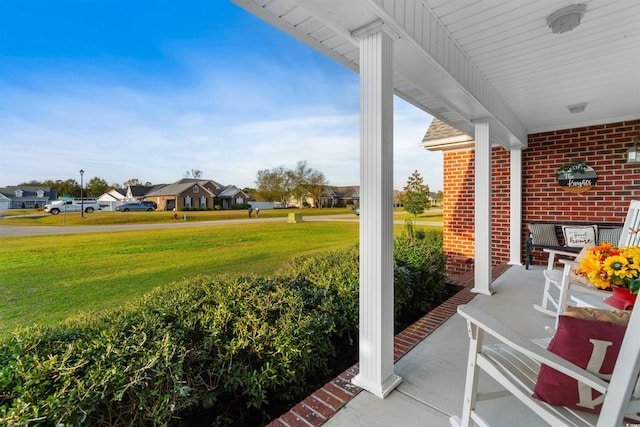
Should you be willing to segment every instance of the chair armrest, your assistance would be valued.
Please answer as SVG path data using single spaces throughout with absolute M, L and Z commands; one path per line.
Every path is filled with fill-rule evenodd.
M 466 305 L 460 305 L 457 309 L 458 313 L 470 324 L 474 325 L 495 338 L 533 360 L 546 365 L 575 379 L 604 394 L 608 387 L 608 383 L 600 378 L 553 353 L 520 336 L 510 329 L 480 309 Z
M 578 256 L 578 252 L 572 252 L 555 249 L 547 248 L 543 248 L 543 252 L 544 251 L 554 256 L 559 255 L 574 258 L 574 259 Z
M 555 260 L 556 256 L 560 256 L 567 257 L 574 259 L 577 257 L 578 253 L 548 248 L 542 249 L 549 254 L 547 266 L 547 270 L 553 270 L 555 264 Z M 563 258 L 559 260 L 562 261 L 567 258 Z

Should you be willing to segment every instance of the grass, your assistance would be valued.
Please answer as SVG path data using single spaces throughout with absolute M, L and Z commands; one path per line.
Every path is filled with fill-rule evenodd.
M 439 222 L 443 222 L 443 214 L 441 209 L 430 209 L 421 214 L 416 217 L 416 221 Z M 414 219 L 414 215 L 407 212 L 402 208 L 396 208 L 394 214 L 394 219 L 399 220 Z
M 111 308 L 141 296 L 155 287 L 200 274 L 248 273 L 269 274 L 279 269 L 283 263 L 297 255 L 353 245 L 358 241 L 358 223 L 344 222 L 260 223 L 249 224 L 104 233 L 89 233 L 11 238 L 1 238 L 0 255 L 2 266 L 0 273 L 0 336 L 5 335 L 15 328 L 35 323 L 50 324 L 80 312 Z
M 30 210 L 8 210 L 3 212 L 0 224 L 5 225 L 30 226 L 100 225 L 115 224 L 134 224 L 174 222 L 173 212 L 158 211 L 148 212 L 117 212 L 99 211 L 91 213 L 85 213 L 84 217 L 78 213 L 60 214 L 56 215 L 46 214 L 42 211 Z M 186 221 L 211 221 L 237 219 L 249 219 L 247 210 L 221 210 L 219 211 L 177 211 L 179 220 L 183 221 L 186 214 Z M 287 217 L 290 212 L 302 212 L 303 216 L 333 215 L 344 214 L 353 215 L 353 211 L 345 208 L 322 208 L 320 209 L 273 209 L 260 211 L 260 218 Z
M 200 226 L 151 230 L 0 238 L 0 338 L 15 328 L 36 323 L 50 324 L 82 312 L 113 308 L 143 295 L 153 288 L 200 274 L 248 273 L 257 274 L 271 274 L 296 255 L 340 248 L 358 243 L 359 224 L 355 222 L 306 222 L 291 224 L 284 222 L 251 222 L 246 211 L 207 211 L 203 212 L 179 212 L 187 215 L 187 221 L 215 221 L 229 219 L 247 219 L 241 224 L 221 224 L 214 227 Z M 79 213 L 67 214 L 66 225 L 97 225 L 173 222 L 173 212 L 96 212 L 81 218 Z M 45 215 L 37 217 L 2 218 L 1 225 L 62 225 L 63 215 Z M 348 219 L 357 218 L 349 209 L 302 209 L 303 216 L 335 214 L 349 214 Z M 265 210 L 260 212 L 260 218 L 283 217 L 297 210 Z M 418 216 L 419 220 L 438 221 L 437 216 Z M 404 214 L 395 214 L 395 220 L 406 219 Z M 403 226 L 396 224 L 393 229 L 399 234 Z M 25 209 L 21 215 L 34 213 Z

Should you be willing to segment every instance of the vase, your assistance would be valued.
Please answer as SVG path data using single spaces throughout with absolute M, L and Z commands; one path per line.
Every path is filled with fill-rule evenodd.
M 605 303 L 617 309 L 622 310 L 631 310 L 635 303 L 638 294 L 634 294 L 627 288 L 620 287 L 618 286 L 612 285 L 612 296 L 604 300 Z

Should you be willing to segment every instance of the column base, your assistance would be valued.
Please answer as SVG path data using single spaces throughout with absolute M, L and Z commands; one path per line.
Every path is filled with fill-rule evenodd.
M 355 385 L 369 392 L 382 399 L 386 398 L 388 394 L 392 391 L 402 382 L 402 378 L 400 376 L 393 374 L 388 378 L 381 384 L 373 381 L 369 381 L 360 374 L 353 377 L 351 382 Z
M 489 296 L 493 295 L 495 292 L 493 289 L 489 288 L 488 290 L 476 288 L 474 287 L 470 292 L 474 293 L 481 294 Z

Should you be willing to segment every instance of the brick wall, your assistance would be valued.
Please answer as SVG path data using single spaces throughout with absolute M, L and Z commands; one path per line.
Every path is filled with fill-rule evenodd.
M 626 164 L 626 152 L 633 146 L 632 136 L 640 137 L 640 120 L 630 121 L 534 134 L 529 135 L 529 148 L 523 151 L 523 185 L 522 252 L 524 257 L 524 239 L 528 221 L 555 221 L 572 220 L 600 222 L 623 222 L 630 199 L 640 199 L 640 164 Z M 469 150 L 444 152 L 444 250 L 448 257 L 448 275 L 453 278 L 473 268 L 474 248 L 474 150 Z M 495 147 L 492 152 L 492 259 L 493 265 L 509 261 L 509 202 L 510 156 L 507 150 Z M 564 164 L 573 161 L 584 161 L 596 171 L 598 179 L 596 185 L 586 193 L 576 194 L 565 191 L 556 182 L 555 171 Z M 534 263 L 541 263 L 543 254 L 534 251 Z

